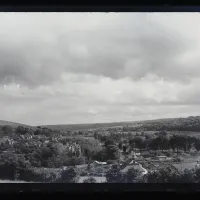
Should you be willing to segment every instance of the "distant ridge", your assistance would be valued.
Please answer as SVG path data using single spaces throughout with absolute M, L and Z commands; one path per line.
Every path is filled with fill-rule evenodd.
M 19 123 L 15 122 L 8 121 L 2 120 L 0 120 L 0 126 L 4 126 L 8 125 L 14 128 L 19 127 L 17 126 L 31 127 L 31 126 Z
M 107 128 L 117 127 L 124 126 L 129 126 L 138 124 L 151 123 L 168 122 L 175 120 L 181 119 L 185 119 L 183 118 L 162 118 L 164 119 L 159 119 L 135 121 L 129 121 L 119 122 L 101 123 L 97 123 L 79 124 L 67 124 L 49 125 L 41 125 L 41 127 L 46 127 L 55 130 L 65 131 L 69 130 L 70 131 L 74 131 L 90 129 Z
M 125 126 L 131 126 L 139 124 L 158 123 L 163 123 L 165 122 L 170 123 L 176 121 L 183 120 L 183 121 L 187 120 L 196 119 L 200 120 L 200 116 L 188 116 L 190 117 L 182 118 L 183 117 L 175 118 L 166 118 L 149 120 L 133 121 L 112 122 L 104 123 L 97 123 L 79 124 L 67 124 L 49 125 L 44 125 L 32 126 L 24 124 L 9 121 L 1 120 L 0 121 L 0 126 L 3 126 L 8 125 L 14 127 L 22 126 L 31 128 L 35 128 L 39 126 L 41 127 L 45 127 L 49 128 L 53 130 L 66 131 L 75 131 L 91 129 L 108 128 L 118 127 Z

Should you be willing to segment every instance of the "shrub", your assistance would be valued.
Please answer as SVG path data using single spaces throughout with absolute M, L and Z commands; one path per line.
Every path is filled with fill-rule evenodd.
M 42 168 L 39 169 L 37 168 L 33 171 L 33 175 L 36 177 L 37 181 L 44 182 L 53 182 L 59 180 L 61 176 L 61 170 L 57 171 L 59 170 L 55 170 Z
M 77 169 L 73 167 L 69 167 L 68 169 L 62 171 L 61 174 L 60 182 L 73 183 L 74 183 L 78 182 L 79 176 Z
M 17 179 L 20 180 L 26 181 L 41 182 L 45 182 L 45 178 L 43 173 L 37 173 L 32 169 L 19 169 L 17 172 Z
M 96 183 L 96 179 L 92 177 L 88 177 L 90 178 L 84 180 L 83 183 Z
M 174 162 L 180 163 L 182 160 L 180 157 L 176 157 L 174 160 Z
M 171 157 L 172 155 L 170 152 L 166 152 L 166 155 L 167 157 Z
M 18 171 L 21 169 L 27 169 L 31 167 L 30 163 L 26 161 L 24 156 L 13 154 L 7 153 L 3 153 L 5 154 L 1 154 L 0 159 L 0 178 L 2 179 L 6 179 L 13 180 L 17 178 Z
M 116 160 L 107 160 L 107 164 L 117 164 L 119 162 Z
M 80 172 L 80 176 L 87 176 L 88 175 L 88 171 L 87 170 L 83 171 L 83 170 Z
M 113 165 L 111 169 L 106 172 L 106 176 L 107 182 L 112 183 L 122 183 L 124 181 L 124 177 L 122 172 L 120 171 L 120 167 L 117 165 Z
M 125 182 L 130 183 L 134 183 L 138 182 L 138 178 L 141 174 L 139 170 L 138 169 L 130 168 L 125 174 L 124 176 L 125 180 Z

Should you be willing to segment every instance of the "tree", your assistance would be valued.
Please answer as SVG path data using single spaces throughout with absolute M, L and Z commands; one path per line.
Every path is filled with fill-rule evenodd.
M 119 160 L 120 158 L 120 152 L 119 148 L 115 145 L 108 145 L 106 149 L 105 148 L 105 152 L 106 160 Z
M 196 168 L 196 170 L 194 170 L 194 178 L 196 183 L 200 183 L 200 168 Z
M 179 183 L 195 183 L 195 170 L 191 170 L 185 169 L 183 172 L 179 173 L 178 182 Z
M 95 132 L 94 135 L 94 137 L 97 141 L 98 139 L 98 132 Z
M 16 129 L 16 133 L 20 135 L 22 135 L 26 134 L 26 130 L 27 131 L 23 126 L 18 126 Z
M 132 150 L 134 150 L 135 146 L 135 141 L 136 140 L 133 139 L 129 140 L 129 144 Z
M 108 183 L 120 183 L 124 182 L 124 178 L 123 174 L 120 170 L 120 167 L 117 165 L 113 165 L 111 169 L 106 172 L 106 178 Z
M 114 140 L 109 139 L 105 141 L 105 147 L 106 147 L 110 145 L 115 145 L 115 144 Z
M 46 147 L 44 147 L 43 149 L 42 147 L 40 154 L 42 159 L 46 160 L 53 156 L 53 153 L 50 148 Z
M 133 143 L 134 143 L 136 148 L 140 149 L 140 152 L 141 150 L 144 146 L 144 142 L 143 144 L 144 140 L 143 137 L 136 137 L 133 139 Z
M 125 153 L 127 149 L 127 148 L 124 144 L 123 149 L 124 154 Z
M 194 144 L 195 149 L 198 151 L 200 151 L 200 140 L 198 139 L 197 139 Z
M 121 141 L 118 145 L 118 147 L 121 151 L 122 150 L 122 146 L 123 146 Z
M 96 183 L 96 179 L 92 177 L 88 177 L 90 178 L 84 180 L 83 183 Z
M 20 170 L 25 169 L 31 168 L 31 166 L 30 162 L 27 161 L 23 155 L 20 155 L 8 153 L 4 153 L 0 155 L 0 178 L 2 179 L 6 179 L 13 180 L 18 178 L 20 171 Z
M 85 164 L 85 160 L 84 157 L 79 157 L 73 156 L 72 158 L 68 159 L 68 165 L 74 166 L 78 165 Z
M 169 143 L 173 151 L 174 152 L 177 145 L 177 138 L 173 136 L 172 136 L 169 141 Z
M 78 173 L 75 167 L 70 167 L 67 169 L 62 171 L 61 176 L 61 180 L 60 180 L 61 182 L 72 183 L 77 183 L 79 178 Z
M 102 162 L 107 160 L 106 157 L 106 150 L 104 149 L 96 153 L 93 157 L 94 160 L 101 161 Z
M 56 144 L 52 144 L 50 147 L 51 151 L 56 155 L 62 155 L 66 153 L 67 151 L 67 147 L 61 143 L 54 143 Z
M 13 133 L 13 128 L 10 126 L 8 125 L 6 125 L 2 127 L 2 129 L 5 135 L 8 135 Z
M 85 148 L 84 151 L 84 155 L 86 156 L 88 165 L 88 169 L 90 169 L 90 163 L 92 158 L 95 154 L 95 151 L 94 150 L 89 148 Z
M 126 173 L 124 176 L 125 182 L 128 183 L 134 183 L 138 182 L 138 177 L 142 174 L 139 172 L 140 171 L 134 168 L 130 168 Z
M 98 141 L 94 140 L 83 140 L 81 141 L 80 141 L 83 153 L 84 153 L 84 156 L 86 156 L 88 165 L 88 168 L 90 168 L 90 163 L 93 158 L 96 154 L 102 150 L 101 146 L 100 146 Z
M 156 171 L 150 172 L 146 175 L 146 179 L 147 183 L 178 183 L 180 180 L 180 172 L 179 174 L 178 170 L 174 169 L 173 167 L 169 165 L 170 166 L 164 167 Z

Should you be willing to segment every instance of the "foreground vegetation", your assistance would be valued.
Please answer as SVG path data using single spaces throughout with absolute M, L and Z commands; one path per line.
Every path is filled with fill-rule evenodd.
M 87 176 L 83 183 L 96 183 L 95 177 L 106 177 L 106 182 L 144 182 L 148 183 L 155 182 L 200 182 L 200 172 L 199 167 L 181 171 L 175 168 L 173 164 L 182 162 L 184 155 L 188 155 L 188 159 L 198 156 L 200 149 L 200 141 L 198 133 L 200 130 L 200 121 L 198 117 L 189 117 L 191 118 L 177 120 L 172 122 L 155 122 L 133 125 L 135 126 L 127 126 L 73 131 L 65 130 L 54 130 L 43 127 L 27 127 L 21 126 L 13 127 L 9 125 L 0 126 L 0 180 L 16 180 L 36 182 L 66 182 L 70 183 L 79 182 L 81 176 Z M 136 161 L 148 169 L 148 173 L 144 175 L 138 170 L 133 167 L 124 172 L 123 169 L 129 164 L 132 159 Z M 165 156 L 171 159 L 166 165 L 152 170 L 150 166 L 152 162 L 156 160 L 159 156 Z M 105 166 L 102 164 L 95 164 L 95 161 L 104 162 Z M 195 134 L 188 132 L 190 130 L 195 131 Z M 134 153 L 141 155 L 137 158 Z M 163 162 L 158 161 L 158 164 L 163 164 Z

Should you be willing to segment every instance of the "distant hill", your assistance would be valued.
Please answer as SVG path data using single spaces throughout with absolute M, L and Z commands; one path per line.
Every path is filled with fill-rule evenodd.
M 14 128 L 18 127 L 19 126 L 27 127 L 31 127 L 31 126 L 19 123 L 8 121 L 0 120 L 0 126 L 3 126 L 8 125 Z
M 49 128 L 53 130 L 64 131 L 70 131 L 94 129 L 105 128 L 109 128 L 127 126 L 145 125 L 152 124 L 163 124 L 167 125 L 171 124 L 172 125 L 176 125 L 176 124 L 180 126 L 190 124 L 200 125 L 200 116 L 194 116 L 196 117 L 190 116 L 192 117 L 182 118 L 167 118 L 151 120 L 131 121 L 122 122 L 102 123 L 98 123 L 78 124 L 72 124 L 44 125 L 40 125 L 40 127 L 45 127 Z M 35 126 L 31 126 L 19 123 L 1 120 L 0 121 L 0 126 L 9 125 L 13 127 L 14 128 L 20 126 L 28 127 L 33 129 L 37 127 Z
M 55 130 L 65 131 L 69 130 L 67 131 L 83 130 L 91 129 L 106 128 L 122 126 L 125 126 L 129 123 L 125 122 L 118 122 L 114 123 L 103 123 L 87 124 L 74 124 L 58 125 L 44 125 L 40 127 L 45 127 Z M 128 124 L 133 124 L 134 122 L 130 123 Z
M 163 119 L 147 120 L 142 121 L 138 121 L 120 122 L 103 123 L 99 123 L 83 124 L 70 124 L 52 125 L 43 125 L 40 127 L 46 127 L 54 130 L 67 131 L 85 130 L 90 129 L 108 128 L 116 127 L 129 126 L 133 126 L 139 124 L 151 124 L 155 123 L 168 122 L 168 123 L 173 121 L 176 120 L 181 119 L 179 118 L 167 118 Z

